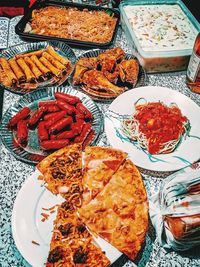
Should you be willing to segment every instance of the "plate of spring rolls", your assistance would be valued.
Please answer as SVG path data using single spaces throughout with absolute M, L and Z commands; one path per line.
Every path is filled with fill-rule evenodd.
M 62 42 L 52 41 L 44 42 L 23 44 L 11 47 L 3 51 L 0 55 L 0 86 L 14 93 L 23 95 L 24 94 L 36 90 L 40 88 L 55 85 L 60 85 L 64 83 L 67 79 L 73 70 L 76 61 L 76 57 L 72 49 L 66 44 Z

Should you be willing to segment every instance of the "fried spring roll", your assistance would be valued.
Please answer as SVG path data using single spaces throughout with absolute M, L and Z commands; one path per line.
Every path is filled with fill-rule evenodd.
M 13 85 L 16 84 L 17 80 L 17 78 L 13 72 L 8 62 L 5 58 L 0 58 L 0 64 L 2 68 L 8 79 L 8 85 L 9 83 L 11 87 Z
M 12 85 L 11 81 L 9 80 L 1 66 L 0 67 L 0 84 L 1 82 L 4 86 L 9 87 Z
M 26 63 L 27 63 L 34 75 L 35 75 L 36 79 L 41 80 L 42 80 L 42 73 L 36 65 L 29 57 L 25 57 L 24 59 Z
M 54 58 L 53 56 L 46 52 L 43 52 L 42 55 L 44 57 L 53 65 L 57 68 L 63 71 L 66 70 L 66 69 L 65 65 L 64 65 Z
M 16 59 L 28 57 L 30 57 L 34 55 L 37 56 L 41 56 L 44 50 L 36 50 L 38 51 L 28 52 L 30 53 L 19 54 L 15 56 Z
M 49 69 L 50 69 L 51 72 L 57 77 L 59 77 L 61 73 L 61 71 L 52 65 L 46 58 L 42 56 L 39 60 L 41 62 Z
M 47 52 L 56 59 L 64 65 L 68 65 L 70 62 L 69 60 L 63 57 L 56 52 L 52 46 L 48 46 L 46 50 L 46 52 Z
M 50 76 L 52 72 L 41 63 L 38 58 L 34 55 L 30 57 L 32 58 L 31 59 L 39 69 L 44 75 L 46 77 Z
M 18 64 L 24 72 L 26 76 L 26 81 L 29 82 L 35 82 L 36 80 L 34 75 L 27 64 L 26 63 L 23 58 L 19 58 L 18 60 L 17 58 L 17 62 Z
M 25 82 L 26 78 L 25 79 L 25 74 L 23 73 L 21 69 L 18 65 L 15 59 L 13 58 L 12 58 L 8 60 L 9 63 L 19 82 L 19 83 L 24 82 Z

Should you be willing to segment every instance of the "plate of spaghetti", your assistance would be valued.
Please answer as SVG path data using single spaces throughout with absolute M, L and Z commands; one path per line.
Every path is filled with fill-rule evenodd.
M 199 160 L 200 156 L 200 124 L 197 118 L 200 114 L 200 108 L 196 103 L 186 96 L 174 90 L 165 87 L 145 86 L 128 91 L 119 96 L 113 101 L 105 115 L 105 129 L 107 137 L 111 145 L 119 148 L 129 153 L 130 158 L 134 161 L 137 166 L 152 171 L 174 171 L 185 167 Z

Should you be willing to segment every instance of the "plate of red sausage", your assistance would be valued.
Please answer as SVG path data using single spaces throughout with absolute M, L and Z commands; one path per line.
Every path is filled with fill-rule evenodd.
M 103 120 L 103 115 L 102 113 L 94 101 L 88 96 L 70 87 L 52 87 L 50 88 L 44 88 L 27 94 L 22 97 L 6 111 L 2 119 L 0 130 L 0 134 L 2 141 L 7 148 L 18 159 L 31 164 L 36 164 L 42 160 L 45 157 L 56 150 L 64 147 L 70 144 L 77 143 L 82 143 L 83 148 L 88 145 L 92 145 L 96 143 L 102 130 Z

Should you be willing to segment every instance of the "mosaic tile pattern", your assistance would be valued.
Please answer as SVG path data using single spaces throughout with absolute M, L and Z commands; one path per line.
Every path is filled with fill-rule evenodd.
M 11 230 L 11 222 L 12 208 L 17 194 L 26 178 L 34 171 L 34 167 L 19 161 L 14 158 L 0 142 L 0 206 L 0 266 L 5 267 L 13 267 L 17 266 L 22 267 L 29 267 L 30 265 L 24 260 L 14 243 Z M 143 250 L 135 262 L 140 267 L 196 267 L 200 266 L 200 258 L 198 250 L 194 250 L 189 254 L 181 254 L 171 251 L 167 251 L 160 247 L 156 239 L 153 227 L 150 224 L 149 232 L 146 239 L 146 243 Z M 185 72 L 180 72 L 175 74 L 170 74 L 148 75 L 148 85 L 161 86 L 165 86 L 181 92 L 188 96 L 198 104 L 200 105 L 200 96 L 192 93 L 187 87 L 185 83 Z M 149 196 L 159 190 L 163 177 L 158 173 L 153 173 L 143 172 L 144 182 Z M 13 103 L 19 99 L 19 96 L 6 91 L 4 97 L 3 113 Z M 127 52 L 131 53 L 131 50 L 127 43 L 123 32 L 119 29 L 115 45 L 120 46 Z M 11 29 L 12 34 L 9 40 L 9 45 L 12 45 L 23 42 L 15 34 L 13 29 L 19 18 L 13 19 Z M 125 257 L 123 257 L 112 267 L 131 267 L 135 266 L 132 262 Z M 103 146 L 109 146 L 105 133 L 103 133 L 100 138 L 98 145 Z M 104 104 L 100 103 L 99 105 L 102 110 L 103 111 L 107 110 L 109 104 Z M 76 55 L 79 56 L 83 51 L 79 50 L 75 50 Z
M 8 42 L 8 34 L 9 22 L 10 22 L 8 18 L 2 18 L 4 17 L 0 18 L 0 49 L 4 49 L 7 48 Z

